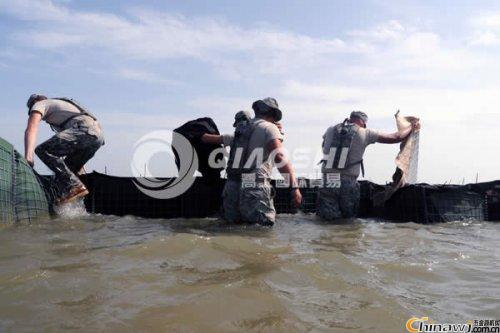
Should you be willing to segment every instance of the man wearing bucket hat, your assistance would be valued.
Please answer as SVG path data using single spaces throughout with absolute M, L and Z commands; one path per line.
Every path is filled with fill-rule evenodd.
M 105 143 L 100 126 L 95 117 L 80 104 L 70 98 L 48 98 L 42 95 L 34 94 L 29 97 L 27 104 L 29 117 L 25 135 L 25 157 L 30 165 L 34 166 L 34 152 L 55 174 L 55 184 L 58 194 L 56 204 L 65 203 L 86 195 L 88 191 L 84 185 L 76 175 L 88 160 L 92 158 L 97 150 Z M 37 133 L 40 120 L 46 121 L 57 134 L 35 148 Z
M 285 157 L 282 146 L 283 135 L 276 124 L 282 119 L 282 113 L 277 102 L 273 97 L 255 101 L 252 106 L 255 113 L 255 119 L 237 124 L 230 146 L 230 152 L 227 169 L 227 179 L 223 194 L 223 213 L 226 220 L 234 223 L 238 222 L 255 223 L 268 226 L 274 225 L 276 214 L 272 197 L 272 188 L 270 184 L 271 172 L 275 164 L 285 179 L 290 183 L 292 202 L 297 208 L 300 204 L 302 199 L 292 165 Z
M 323 187 L 319 190 L 317 202 L 317 215 L 326 220 L 333 220 L 341 218 L 351 218 L 356 217 L 359 205 L 360 189 L 357 180 L 361 171 L 364 175 L 363 155 L 367 146 L 374 143 L 394 144 L 403 141 L 411 132 L 411 127 L 402 132 L 396 132 L 391 134 L 383 133 L 366 128 L 368 120 L 367 114 L 361 111 L 352 111 L 349 118 L 345 119 L 342 123 L 329 127 L 323 137 L 323 142 L 322 146 L 324 157 L 322 161 Z

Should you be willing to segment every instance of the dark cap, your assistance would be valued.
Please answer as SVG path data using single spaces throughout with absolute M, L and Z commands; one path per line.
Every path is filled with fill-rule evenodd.
M 43 100 L 47 99 L 47 97 L 43 95 L 37 94 L 31 94 L 27 102 L 27 105 L 28 109 L 32 109 L 30 108 L 37 102 L 41 100 Z
M 248 111 L 241 110 L 236 113 L 234 118 L 235 120 L 233 124 L 233 127 L 236 127 L 239 122 L 243 121 L 247 121 L 251 119 L 252 118 L 250 112 Z
M 358 118 L 364 121 L 365 123 L 368 122 L 368 118 L 367 114 L 361 111 L 352 111 L 350 115 L 350 118 Z
M 263 98 L 265 99 L 255 101 L 252 105 L 252 109 L 254 110 L 256 115 L 271 115 L 274 119 L 276 121 L 280 121 L 282 118 L 282 112 L 279 108 L 277 101 L 273 98 L 269 97 L 267 98 Z

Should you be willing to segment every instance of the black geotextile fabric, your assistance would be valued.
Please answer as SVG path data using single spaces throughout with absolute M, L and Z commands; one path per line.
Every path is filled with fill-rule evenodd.
M 174 130 L 174 132 L 181 134 L 192 144 L 198 156 L 199 164 L 198 171 L 210 182 L 216 182 L 220 177 L 220 172 L 225 168 L 214 168 L 210 167 L 208 162 L 209 156 L 212 152 L 214 150 L 223 146 L 221 145 L 201 143 L 201 136 L 204 134 L 220 134 L 216 125 L 212 119 L 208 117 L 204 117 L 189 121 Z M 176 151 L 174 150 L 175 160 L 178 170 L 180 166 L 179 156 Z M 175 148 L 176 145 L 174 136 L 172 144 Z M 217 159 L 223 159 L 222 153 Z
M 190 189 L 183 194 L 175 198 L 169 199 L 158 199 L 152 198 L 141 192 L 137 187 L 133 178 L 125 177 L 118 177 L 105 175 L 94 172 L 90 174 L 85 175 L 81 178 L 90 191 L 89 195 L 85 197 L 85 205 L 88 212 L 101 214 L 122 216 L 127 215 L 131 215 L 149 218 L 176 218 L 181 217 L 190 218 L 214 216 L 218 213 L 221 205 L 221 197 L 222 189 L 224 184 L 222 180 L 209 182 L 201 177 L 197 177 Z
M 500 221 L 500 180 L 495 181 L 481 183 L 471 184 L 466 185 L 470 190 L 486 197 L 487 204 L 487 208 L 488 220 L 495 221 Z
M 448 185 L 436 186 L 425 184 L 412 185 L 401 188 L 386 203 L 384 207 L 374 207 L 373 202 L 374 195 L 384 191 L 385 187 L 366 181 L 360 181 L 361 192 L 359 217 L 368 218 L 380 218 L 400 222 L 435 223 L 470 219 L 481 220 L 499 220 L 488 213 L 493 209 L 498 210 L 498 206 L 489 206 L 486 194 L 495 189 L 497 185 L 493 183 L 483 185 L 479 184 L 459 186 Z M 177 198 L 165 200 L 151 198 L 141 192 L 136 186 L 132 178 L 109 176 L 93 172 L 81 178 L 89 188 L 90 193 L 85 200 L 86 207 L 89 212 L 116 215 L 133 215 L 151 218 L 204 217 L 217 216 L 220 210 L 221 203 L 221 195 L 224 184 L 224 179 L 207 181 L 199 177 L 188 191 Z M 298 211 L 292 207 L 289 188 L 274 188 L 274 203 L 278 214 L 292 214 Z M 303 199 L 302 212 L 307 213 L 314 213 L 316 208 L 317 188 L 312 187 L 311 180 L 301 179 Z
M 442 185 L 438 186 L 425 184 L 417 184 L 403 187 L 396 192 L 385 204 L 383 211 L 383 217 L 390 220 L 405 221 L 411 221 L 419 223 L 428 223 L 456 221 L 469 219 L 480 220 L 487 220 L 487 203 L 485 197 L 481 194 L 470 190 L 467 186 L 449 185 Z

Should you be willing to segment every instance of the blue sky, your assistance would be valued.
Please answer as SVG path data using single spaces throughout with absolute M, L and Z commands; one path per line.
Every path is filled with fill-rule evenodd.
M 499 167 L 498 146 L 500 135 L 492 126 L 500 122 L 499 96 L 500 88 L 500 4 L 496 1 L 230 1 L 98 1 L 0 0 L 0 135 L 22 150 L 22 139 L 26 118 L 25 102 L 30 93 L 38 92 L 53 96 L 69 96 L 81 101 L 99 117 L 105 130 L 106 144 L 86 168 L 121 175 L 129 175 L 134 143 L 143 135 L 158 129 L 172 129 L 193 117 L 212 116 L 223 132 L 230 132 L 234 111 L 249 108 L 255 99 L 271 96 L 276 97 L 284 112 L 285 144 L 290 150 L 305 149 L 318 150 L 325 128 L 340 121 L 353 109 L 362 109 L 371 117 L 369 126 L 384 131 L 395 131 L 393 115 L 396 110 L 422 118 L 419 180 L 432 183 L 473 181 L 478 171 L 480 180 L 496 179 Z M 367 178 L 381 183 L 390 180 L 398 147 L 377 145 L 369 147 L 366 156 Z M 312 171 L 312 165 L 302 165 L 298 171 L 305 175 Z M 38 140 L 48 138 L 51 132 L 45 127 Z M 45 170 L 38 161 L 37 168 Z

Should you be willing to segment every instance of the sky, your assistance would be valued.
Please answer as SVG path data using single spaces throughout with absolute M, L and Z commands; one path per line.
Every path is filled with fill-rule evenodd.
M 296 152 L 310 152 L 311 157 L 319 150 L 325 129 L 341 121 L 353 110 L 364 110 L 370 118 L 368 126 L 384 132 L 395 132 L 394 113 L 399 109 L 403 115 L 420 117 L 422 124 L 419 155 L 419 182 L 435 183 L 484 181 L 498 179 L 500 132 L 495 128 L 500 122 L 500 1 L 390 1 L 384 0 L 336 1 L 190 1 L 0 0 L 0 136 L 9 141 L 21 152 L 27 116 L 26 100 L 31 93 L 72 97 L 80 101 L 98 117 L 104 129 L 107 142 L 85 169 L 117 175 L 131 175 L 130 165 L 135 143 L 150 131 L 175 128 L 193 118 L 211 116 L 224 134 L 231 132 L 234 113 L 240 109 L 251 110 L 252 101 L 270 96 L 276 98 L 283 112 L 284 144 L 296 162 L 299 175 L 312 175 L 316 159 L 306 163 L 299 161 Z M 381 183 L 388 183 L 395 168 L 394 160 L 399 146 L 375 144 L 369 147 L 365 155 L 366 179 Z M 158 157 L 154 172 L 161 173 L 173 165 L 168 155 Z M 41 142 L 52 135 L 47 125 L 42 128 L 37 141 Z M 47 171 L 38 159 L 35 167 L 42 173 Z

